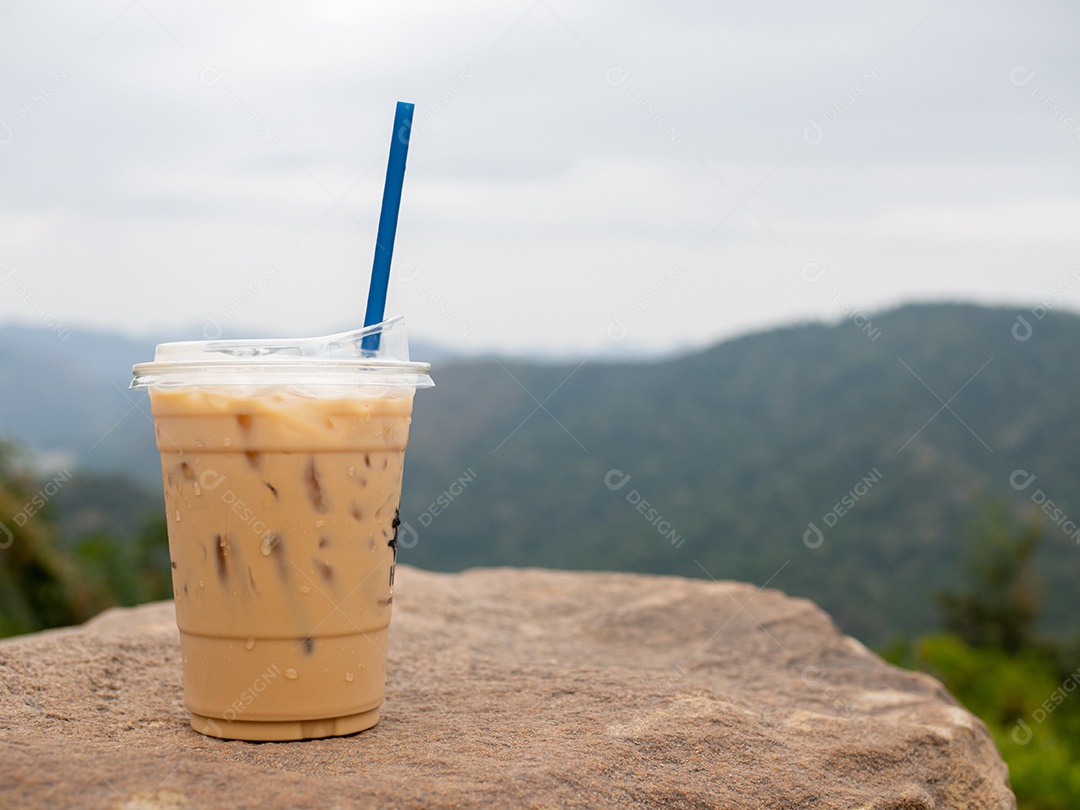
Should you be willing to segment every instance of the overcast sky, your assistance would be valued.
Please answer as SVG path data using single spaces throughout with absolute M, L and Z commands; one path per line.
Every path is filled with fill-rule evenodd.
M 362 322 L 393 112 L 398 98 L 417 104 L 387 313 L 404 313 L 412 335 L 468 351 L 545 351 L 586 353 L 699 346 L 748 331 L 810 318 L 831 321 L 912 301 L 948 299 L 1080 308 L 1080 6 L 1066 2 L 682 2 L 339 2 L 183 3 L 109 1 L 3 4 L 0 12 L 0 322 L 120 329 L 130 333 L 322 334 Z

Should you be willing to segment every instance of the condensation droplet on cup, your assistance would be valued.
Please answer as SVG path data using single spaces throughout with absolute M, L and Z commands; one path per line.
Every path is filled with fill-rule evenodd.
M 223 438 L 222 442 L 224 447 L 230 447 L 232 443 L 232 439 L 225 437 L 227 438 Z
M 204 582 L 201 580 L 200 579 L 198 583 L 200 588 L 203 588 L 204 586 Z
M 315 529 L 316 528 L 321 528 L 325 526 L 327 522 L 325 519 L 320 519 L 314 522 Z
M 348 470 L 348 474 L 351 478 L 353 476 L 355 472 L 355 468 L 354 466 L 350 466 Z
M 304 594 L 307 594 L 311 592 L 311 588 L 309 586 L 303 585 L 299 587 L 299 591 Z
M 175 518 L 176 522 L 180 522 L 181 520 L 181 515 L 179 510 L 178 508 L 175 512 Z
M 195 495 L 197 496 L 201 496 L 201 488 L 199 484 L 195 483 L 193 487 Z
M 245 642 L 245 649 L 252 650 L 255 646 L 255 638 L 248 638 Z
M 293 668 L 287 668 L 284 672 L 285 677 L 291 680 L 294 680 L 298 678 L 298 672 Z
M 350 683 L 353 682 L 355 676 L 350 672 L 346 672 L 345 675 L 345 680 Z

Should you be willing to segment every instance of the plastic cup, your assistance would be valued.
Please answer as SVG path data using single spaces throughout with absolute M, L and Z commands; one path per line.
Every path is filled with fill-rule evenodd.
M 365 329 L 332 337 L 289 341 L 225 341 L 161 344 L 152 363 L 135 365 L 132 387 L 148 389 L 161 459 L 174 592 L 183 663 L 184 691 L 193 729 L 207 735 L 240 740 L 291 740 L 351 734 L 376 725 L 384 696 L 387 637 L 391 613 L 402 470 L 415 389 L 431 386 L 428 364 L 409 362 L 403 320 L 396 318 Z M 364 353 L 360 344 L 374 332 L 380 335 L 378 353 Z

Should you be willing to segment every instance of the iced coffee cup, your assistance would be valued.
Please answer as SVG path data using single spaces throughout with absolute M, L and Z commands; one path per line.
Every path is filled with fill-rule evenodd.
M 377 724 L 384 693 L 387 635 L 391 612 L 403 462 L 415 389 L 432 386 L 428 365 L 409 361 L 403 321 L 397 318 L 355 332 L 317 339 L 193 342 L 158 345 L 154 362 L 135 366 L 132 387 L 148 389 L 161 459 L 176 610 L 182 653 L 185 697 L 194 730 L 213 736 L 245 740 L 290 740 L 351 734 Z

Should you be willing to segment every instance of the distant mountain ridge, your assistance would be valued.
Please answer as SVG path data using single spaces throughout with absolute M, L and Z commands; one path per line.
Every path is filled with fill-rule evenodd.
M 873 315 L 873 341 L 853 323 L 798 325 L 744 336 L 705 350 L 652 362 L 536 363 L 504 358 L 458 358 L 436 363 L 436 389 L 417 394 L 402 508 L 404 561 L 448 571 L 481 564 L 647 571 L 763 583 L 818 600 L 848 630 L 871 642 L 936 626 L 935 589 L 957 584 L 969 526 L 995 498 L 1005 501 L 1018 518 L 1039 517 L 1047 527 L 1039 562 L 1046 581 L 1049 629 L 1071 628 L 1080 577 L 1080 547 L 1066 529 L 1080 518 L 1080 427 L 1074 415 L 1080 384 L 1074 353 L 1080 344 L 1080 316 L 1052 312 L 1034 322 L 1027 310 L 944 304 L 908 306 Z M 156 499 L 158 470 L 145 395 L 125 391 L 131 363 L 149 358 L 153 343 L 74 333 L 64 342 L 50 332 L 4 327 L 0 331 L 0 436 L 19 439 L 36 452 L 67 453 L 84 468 L 127 471 Z M 1025 314 L 1033 332 L 1016 337 L 1014 328 Z
M 558 567 L 613 568 L 764 582 L 818 600 L 847 629 L 872 642 L 937 625 L 934 590 L 956 586 L 968 552 L 969 527 L 997 498 L 1006 502 L 1018 519 L 1039 518 L 1047 525 L 1041 557 L 1051 629 L 1075 628 L 1074 605 L 1080 593 L 1080 546 L 1037 502 L 1009 483 L 1016 469 L 1032 472 L 1063 514 L 1080 520 L 1080 425 L 1074 411 L 1080 396 L 1080 370 L 1073 359 L 1080 342 L 1080 316 L 1050 312 L 1024 341 L 1012 334 L 1021 310 L 944 304 L 908 306 L 872 316 L 877 338 L 872 340 L 853 323 L 799 325 L 746 336 L 669 361 L 632 365 L 592 364 L 546 367 L 480 360 L 458 363 L 436 375 L 439 387 L 417 397 L 402 518 L 413 523 L 462 470 L 471 469 L 477 479 L 421 532 L 407 559 L 425 567 L 446 568 L 501 562 Z M 676 548 L 664 530 L 669 528 L 686 541 Z

